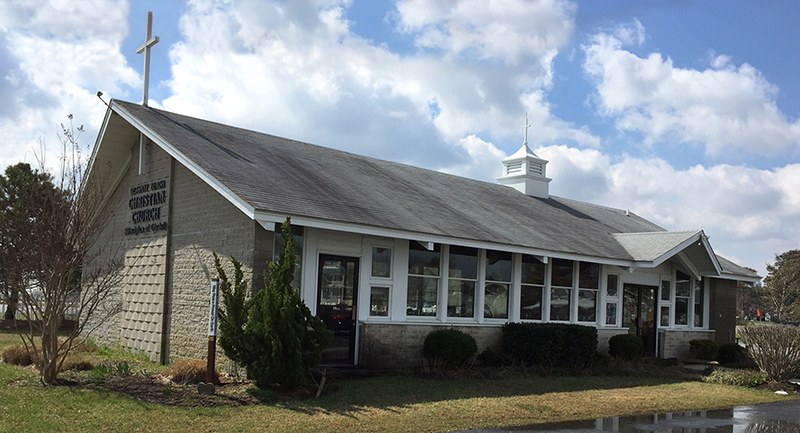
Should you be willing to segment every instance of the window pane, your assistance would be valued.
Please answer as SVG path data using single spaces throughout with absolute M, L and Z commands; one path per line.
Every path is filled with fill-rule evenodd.
M 477 279 L 477 250 L 478 249 L 454 246 L 450 246 L 449 271 L 449 276 L 454 278 Z
M 550 320 L 557 321 L 570 321 L 570 289 L 551 288 L 550 315 Z
M 543 287 L 539 286 L 535 286 L 523 285 L 521 288 L 521 305 L 520 318 L 530 320 L 542 320 L 542 295 Z
M 661 283 L 661 294 L 660 299 L 666 301 L 670 301 L 671 297 L 671 281 L 667 280 L 663 280 Z
M 572 261 L 559 259 L 553 259 L 551 281 L 551 285 L 553 286 L 572 287 L 573 263 Z
M 372 250 L 372 277 L 390 278 L 391 262 L 391 249 L 375 247 Z
M 529 284 L 544 285 L 544 282 L 546 265 L 533 256 L 527 255 L 522 255 L 522 284 Z
M 690 277 L 680 271 L 677 271 L 676 292 L 676 296 L 683 297 L 690 297 Z
M 509 284 L 504 284 L 491 283 L 486 285 L 485 289 L 484 308 L 484 317 L 489 318 L 508 318 L 508 300 Z
M 618 276 L 614 274 L 607 276 L 607 294 L 609 297 L 613 297 L 617 296 L 618 290 Z
M 388 316 L 389 287 L 371 287 L 370 300 L 370 316 Z
M 584 262 L 580 262 L 579 279 L 579 287 L 582 288 L 597 289 L 599 286 L 599 280 L 600 268 L 599 264 L 593 263 Z
M 660 321 L 660 326 L 665 327 L 669 327 L 669 310 L 670 310 L 668 306 L 662 306 L 661 308 Z
M 447 311 L 448 317 L 474 317 L 474 308 L 475 282 L 466 280 L 454 280 L 450 279 L 448 287 L 448 309 Z
M 695 298 L 694 319 L 694 327 L 702 327 L 704 324 L 704 319 L 703 315 L 704 311 L 704 298 L 703 281 L 696 281 L 694 294 Z
M 511 281 L 512 267 L 512 257 L 511 253 L 505 252 L 501 252 L 489 250 L 487 253 L 486 280 L 509 282 Z
M 435 316 L 437 308 L 438 278 L 422 277 L 409 276 L 408 281 L 407 315 L 412 316 Z
M 675 325 L 688 325 L 688 298 L 680 297 L 675 299 Z
M 617 303 L 606 303 L 606 325 L 617 325 Z
M 416 242 L 410 241 L 409 244 L 409 274 L 439 276 L 440 258 L 440 245 L 436 244 L 433 251 L 429 251 L 427 250 Z
M 597 292 L 593 290 L 579 290 L 578 295 L 578 321 L 585 322 L 597 322 Z

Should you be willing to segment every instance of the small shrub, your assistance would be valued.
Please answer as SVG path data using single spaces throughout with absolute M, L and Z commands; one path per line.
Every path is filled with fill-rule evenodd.
M 206 374 L 207 360 L 182 359 L 174 362 L 169 368 L 164 371 L 163 375 L 167 377 L 171 378 L 172 382 L 183 384 L 195 384 L 206 381 Z M 214 383 L 219 383 L 219 375 L 215 370 L 214 375 Z
M 113 370 L 107 363 L 103 363 L 95 366 L 90 372 L 90 376 L 94 382 L 100 382 L 107 376 L 113 373 Z
M 641 358 L 644 353 L 645 349 L 644 343 L 642 339 L 636 335 L 632 334 L 621 334 L 613 336 L 609 340 L 609 353 L 613 358 L 630 361 Z
M 692 358 L 711 361 L 716 359 L 718 347 L 714 341 L 707 339 L 697 339 L 689 341 L 690 349 L 690 355 Z
M 556 368 L 571 369 L 584 368 L 590 365 L 597 347 L 597 328 L 579 325 L 547 323 L 508 323 L 503 326 L 501 341 L 501 347 L 504 353 L 529 366 L 538 366 L 551 370 Z
M 69 370 L 76 371 L 86 371 L 93 370 L 95 366 L 91 359 L 87 357 L 80 355 L 76 355 L 70 354 L 64 361 L 61 367 L 61 371 L 65 371 Z
M 760 372 L 744 370 L 734 371 L 726 371 L 716 370 L 709 375 L 703 378 L 703 382 L 748 387 L 754 387 L 761 384 L 766 383 L 769 379 L 767 375 Z
M 458 368 L 463 366 L 474 356 L 477 351 L 477 345 L 474 337 L 462 331 L 454 329 L 441 329 L 432 331 L 426 336 L 423 347 L 423 354 L 428 361 L 433 366 L 441 366 L 447 368 Z
M 513 364 L 513 359 L 508 355 L 493 349 L 488 348 L 478 355 L 477 360 L 482 366 L 491 367 L 499 367 L 508 366 Z
M 116 372 L 118 375 L 125 376 L 130 374 L 130 366 L 128 362 L 126 361 L 119 361 L 115 366 Z
M 32 357 L 28 351 L 24 346 L 20 345 L 15 345 L 13 346 L 9 346 L 4 349 L 2 353 L 2 359 L 4 363 L 11 364 L 21 366 L 26 366 L 31 365 L 33 361 Z
M 739 364 L 747 361 L 747 353 L 743 347 L 736 343 L 727 343 L 720 346 L 717 351 L 717 361 L 721 364 Z

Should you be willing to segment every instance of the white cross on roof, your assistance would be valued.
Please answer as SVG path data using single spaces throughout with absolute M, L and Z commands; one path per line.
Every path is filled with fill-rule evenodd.
M 154 45 L 159 42 L 159 38 L 157 36 L 151 37 L 152 29 L 152 23 L 153 13 L 149 10 L 147 17 L 146 37 L 144 44 L 137 49 L 137 53 L 141 54 L 144 51 L 144 66 L 143 89 L 143 98 L 142 105 L 147 106 L 148 102 L 149 75 L 150 57 L 150 48 Z

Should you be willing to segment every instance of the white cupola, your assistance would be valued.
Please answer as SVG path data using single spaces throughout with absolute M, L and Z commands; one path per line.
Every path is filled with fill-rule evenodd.
M 500 184 L 512 187 L 528 195 L 541 198 L 549 198 L 549 183 L 552 179 L 546 177 L 546 165 L 548 161 L 540 158 L 527 146 L 527 128 L 531 126 L 527 123 L 527 113 L 526 115 L 525 138 L 522 147 L 514 154 L 502 160 L 503 166 L 503 173 L 497 179 Z

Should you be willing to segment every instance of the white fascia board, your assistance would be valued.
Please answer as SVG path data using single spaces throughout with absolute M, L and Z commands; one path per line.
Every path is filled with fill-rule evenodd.
M 112 109 L 118 114 L 160 147 L 210 186 L 216 191 L 247 215 L 250 219 L 255 219 L 255 208 L 220 182 L 217 179 L 179 151 L 166 140 L 157 134 L 151 129 L 137 118 L 129 113 L 125 109 L 114 104 L 112 99 Z
M 546 257 L 570 260 L 586 261 L 595 263 L 625 267 L 649 267 L 649 263 L 639 263 L 623 260 L 559 252 L 481 241 L 426 234 L 396 229 L 389 229 L 344 222 L 338 222 L 320 219 L 290 215 L 293 224 L 322 229 L 382 237 L 414 240 L 424 245 L 431 242 L 435 243 L 493 250 L 499 250 L 507 252 L 526 254 L 539 257 Z M 265 229 L 273 231 L 272 224 L 284 222 L 287 215 L 278 214 L 256 210 L 255 218 Z
M 717 276 L 722 274 L 722 269 L 721 265 L 718 260 L 716 255 L 713 250 L 707 237 L 701 229 L 701 240 L 702 244 L 706 250 L 710 257 L 715 268 Z
M 709 277 L 719 279 L 726 280 L 739 281 L 753 283 L 757 283 L 763 280 L 759 277 L 752 277 L 740 275 L 730 274 L 725 274 L 723 273 L 719 275 L 713 275 Z
M 109 106 L 104 116 L 104 119 L 96 139 L 96 141 L 92 150 L 92 154 L 89 160 L 87 173 L 91 173 L 92 168 L 93 169 L 95 160 L 96 160 L 100 145 L 104 139 L 105 135 L 112 113 L 110 106 Z

